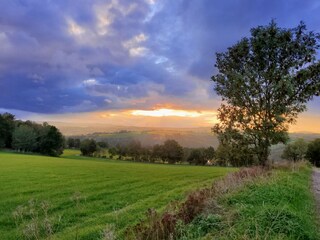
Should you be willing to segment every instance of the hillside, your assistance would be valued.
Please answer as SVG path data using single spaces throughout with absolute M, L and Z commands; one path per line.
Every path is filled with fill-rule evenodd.
M 86 125 L 73 126 L 55 122 L 56 126 L 67 136 L 71 136 L 78 137 L 82 139 L 87 138 L 92 138 L 98 141 L 106 141 L 112 146 L 118 144 L 124 144 L 134 140 L 138 140 L 145 146 L 152 146 L 156 144 L 161 144 L 168 139 L 173 139 L 179 142 L 184 147 L 196 148 L 199 147 L 207 147 L 212 146 L 216 148 L 218 145 L 218 138 L 212 133 L 210 128 L 152 128 L 148 127 L 144 128 L 140 127 L 131 127 L 104 125 L 97 125 L 91 126 L 90 124 Z M 307 133 L 290 133 L 289 135 L 292 140 L 299 138 L 303 138 L 307 141 L 310 141 L 320 137 L 320 133 Z M 283 144 L 280 144 L 272 146 L 270 158 L 276 161 L 280 160 L 284 146 Z

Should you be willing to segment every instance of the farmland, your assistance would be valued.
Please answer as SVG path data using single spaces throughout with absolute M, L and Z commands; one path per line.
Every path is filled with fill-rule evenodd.
M 167 165 L 135 163 L 122 161 L 102 160 L 77 156 L 79 152 L 67 150 L 63 156 L 59 158 L 0 152 L 0 233 L 1 239 L 20 239 L 33 218 L 42 219 L 41 211 L 34 213 L 45 202 L 47 207 L 46 213 L 52 224 L 52 239 L 98 239 L 106 224 L 114 224 L 115 231 L 121 235 L 128 226 L 136 224 L 144 215 L 148 208 L 163 209 L 171 200 L 181 200 L 188 191 L 211 183 L 214 179 L 222 176 L 235 169 L 228 168 Z M 34 215 L 30 214 L 26 217 L 16 216 L 17 209 L 32 211 Z

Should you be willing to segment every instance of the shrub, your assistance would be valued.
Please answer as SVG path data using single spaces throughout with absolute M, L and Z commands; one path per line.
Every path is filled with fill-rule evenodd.
M 319 138 L 309 143 L 306 155 L 306 158 L 314 165 L 318 167 L 320 167 L 320 140 Z

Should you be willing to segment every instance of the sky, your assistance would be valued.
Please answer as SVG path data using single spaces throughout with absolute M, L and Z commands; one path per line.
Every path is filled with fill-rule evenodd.
M 259 25 L 267 25 L 273 18 L 282 27 L 296 27 L 302 19 L 309 29 L 320 33 L 320 2 L 316 0 L 295 1 L 291 0 L 195 0 L 103 0 L 0 0 L 0 112 L 8 111 L 14 113 L 18 118 L 39 121 L 54 121 L 78 123 L 85 122 L 121 125 L 169 127 L 211 127 L 216 121 L 216 111 L 221 103 L 220 98 L 213 92 L 213 84 L 209 78 L 218 72 L 214 65 L 216 52 L 222 52 L 250 33 L 250 29 Z M 290 130 L 320 132 L 320 126 L 316 123 L 320 117 L 320 100 L 316 99 L 308 104 L 308 111 L 300 116 L 297 125 Z

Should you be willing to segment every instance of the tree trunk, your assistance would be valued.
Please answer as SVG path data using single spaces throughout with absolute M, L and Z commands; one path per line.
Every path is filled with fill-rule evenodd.
M 259 146 L 259 148 L 258 161 L 260 165 L 262 165 L 264 168 L 267 164 L 267 163 L 270 151 L 270 145 L 265 142 L 263 143 Z

